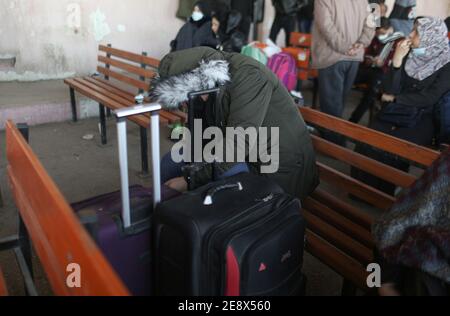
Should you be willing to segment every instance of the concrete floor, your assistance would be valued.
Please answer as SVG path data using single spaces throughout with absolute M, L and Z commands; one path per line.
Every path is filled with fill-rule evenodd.
M 109 144 L 101 147 L 98 132 L 98 121 L 94 119 L 88 119 L 76 124 L 67 122 L 42 125 L 30 128 L 30 144 L 48 172 L 69 202 L 74 202 L 119 189 L 120 185 L 115 122 L 112 118 L 108 122 L 108 130 Z M 314 296 L 332 296 L 340 294 L 342 280 L 339 276 L 315 259 L 306 254 L 304 270 L 308 278 L 307 294 Z M 5 204 L 0 211 L 0 238 L 16 233 L 17 213 L 7 183 L 5 172 L 6 163 L 5 152 L 5 133 L 0 132 L 0 184 Z M 150 185 L 152 179 L 143 179 L 139 177 L 140 165 L 139 142 L 139 128 L 129 123 L 129 143 L 130 183 L 137 184 Z M 24 295 L 22 281 L 12 252 L 0 253 L 0 263 L 6 278 L 11 295 Z M 39 264 L 36 259 L 35 269 L 36 279 L 41 295 L 52 295 Z M 168 132 L 167 128 L 162 128 L 163 148 L 163 153 L 169 150 Z M 354 93 L 349 101 L 349 112 L 360 96 Z M 83 140 L 83 136 L 88 134 L 96 135 L 93 141 Z M 312 99 L 308 87 L 305 86 L 307 103 Z M 0 105 L 7 102 L 2 94 Z M 56 91 L 63 90 L 58 82 Z M 12 100 L 16 98 L 22 100 L 20 96 L 12 96 Z M 27 96 L 30 102 L 35 99 L 31 96 Z M 43 87 L 48 83 L 42 83 Z

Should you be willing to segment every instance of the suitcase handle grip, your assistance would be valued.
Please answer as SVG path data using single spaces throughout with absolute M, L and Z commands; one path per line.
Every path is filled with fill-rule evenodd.
M 243 187 L 241 182 L 237 182 L 239 183 L 223 185 L 212 189 L 207 192 L 207 195 L 204 201 L 204 205 L 206 206 L 210 206 L 213 205 L 213 197 L 218 193 L 222 191 L 234 189 L 238 189 L 239 191 L 243 191 Z

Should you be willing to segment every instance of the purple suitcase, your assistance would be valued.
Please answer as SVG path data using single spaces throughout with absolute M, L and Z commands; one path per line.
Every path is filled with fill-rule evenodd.
M 151 232 L 150 228 L 153 209 L 156 204 L 162 200 L 167 200 L 180 194 L 166 187 L 161 188 L 159 166 L 159 119 L 158 112 L 161 106 L 155 105 L 143 105 L 136 107 L 115 112 L 118 119 L 118 131 L 121 178 L 121 190 L 100 196 L 71 205 L 82 222 L 93 237 L 104 254 L 130 291 L 133 295 L 140 296 L 151 295 Z M 139 186 L 129 186 L 128 181 L 127 145 L 126 136 L 126 118 L 133 115 L 147 113 L 152 113 L 152 144 L 154 177 L 153 178 L 154 186 L 152 190 Z

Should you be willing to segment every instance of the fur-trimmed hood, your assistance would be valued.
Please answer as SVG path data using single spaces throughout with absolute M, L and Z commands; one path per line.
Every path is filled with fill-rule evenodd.
M 202 60 L 197 68 L 187 72 L 177 75 L 171 76 L 167 78 L 155 78 L 152 84 L 153 88 L 150 93 L 150 97 L 153 102 L 157 102 L 167 109 L 175 109 L 179 107 L 181 103 L 188 101 L 188 93 L 193 92 L 211 89 L 224 85 L 231 80 L 228 61 L 222 60 L 214 60 L 206 61 Z

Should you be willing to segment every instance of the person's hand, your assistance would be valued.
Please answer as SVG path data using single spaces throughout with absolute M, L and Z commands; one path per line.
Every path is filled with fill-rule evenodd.
M 360 43 L 355 43 L 349 50 L 347 53 L 347 55 L 352 56 L 357 56 L 360 52 L 364 50 L 364 45 Z
M 373 65 L 374 59 L 372 56 L 365 56 L 365 62 L 364 60 L 365 66 L 369 67 Z
M 178 177 L 180 178 L 176 178 L 172 179 L 165 183 L 166 186 L 176 191 L 181 192 L 186 192 L 188 189 L 188 185 L 186 181 L 183 177 Z
M 400 42 L 397 46 L 393 59 L 393 65 L 395 68 L 399 68 L 402 66 L 404 58 L 408 55 L 411 49 L 411 47 L 412 43 L 410 39 L 405 39 Z
M 382 97 L 382 102 L 385 102 L 390 103 L 395 101 L 396 97 L 393 95 L 387 94 L 383 94 Z
M 383 67 L 384 66 L 384 62 L 380 57 L 376 57 L 373 61 L 373 65 L 374 65 L 379 68 Z

